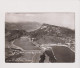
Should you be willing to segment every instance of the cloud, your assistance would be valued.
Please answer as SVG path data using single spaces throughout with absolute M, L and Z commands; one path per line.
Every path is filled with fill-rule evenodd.
M 33 22 L 33 21 L 41 23 L 46 23 L 54 25 L 67 27 L 73 29 L 74 29 L 74 13 L 62 13 L 64 12 L 60 13 L 56 13 L 52 12 L 54 13 L 6 13 L 6 16 L 5 21 L 8 22 L 12 22 L 16 23 L 19 22 L 17 23 L 21 22 L 25 22 L 29 21 Z

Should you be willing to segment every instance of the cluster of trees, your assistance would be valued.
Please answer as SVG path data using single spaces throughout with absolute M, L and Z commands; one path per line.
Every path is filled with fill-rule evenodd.
M 7 30 L 6 33 L 6 37 L 9 42 L 14 40 L 15 39 L 20 38 L 22 36 L 27 34 L 28 33 L 24 30 Z

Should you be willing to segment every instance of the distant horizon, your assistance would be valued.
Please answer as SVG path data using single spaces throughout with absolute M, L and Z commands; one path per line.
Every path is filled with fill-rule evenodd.
M 16 24 L 19 23 L 26 23 L 30 22 L 31 23 L 33 22 L 27 21 L 29 22 L 16 22 L 18 23 L 14 22 L 11 22 Z M 42 24 L 47 24 L 51 25 L 53 24 L 46 23 L 42 23 L 36 22 L 39 24 L 44 25 Z M 70 28 L 62 26 L 58 26 L 61 27 L 65 28 L 70 29 Z M 11 24 L 10 22 L 6 22 L 6 23 L 10 23 Z M 57 26 L 59 25 L 55 25 L 53 26 Z M 72 29 L 70 30 L 74 30 L 76 29 Z
M 68 13 L 69 12 L 65 13 L 67 12 L 63 13 L 65 12 L 59 13 L 60 12 L 54 13 L 56 12 L 51 12 L 49 13 L 6 13 L 5 16 L 5 22 L 10 23 L 19 23 L 23 22 L 21 23 L 33 22 L 37 22 L 41 24 L 45 23 L 48 24 L 57 26 L 64 27 L 74 30 L 75 30 L 75 22 L 74 24 L 75 20 L 74 21 L 75 17 L 75 13 L 70 13 L 72 12 Z

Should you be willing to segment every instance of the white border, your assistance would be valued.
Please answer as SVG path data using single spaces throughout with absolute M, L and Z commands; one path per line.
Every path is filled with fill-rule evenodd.
M 80 2 L 78 1 L 73 1 L 75 0 L 71 1 L 73 0 L 67 1 L 62 1 L 62 0 L 60 1 L 56 0 L 58 1 L 48 0 L 0 0 L 0 68 L 8 68 L 6 67 L 11 68 L 18 68 L 16 67 L 21 68 L 29 68 L 27 67 L 32 68 L 44 68 L 42 67 L 51 68 L 80 68 L 79 64 L 80 62 L 80 44 L 79 46 L 80 40 L 79 42 L 80 38 L 80 31 L 79 16 L 80 15 L 79 8 L 80 5 L 79 4 Z M 5 39 L 4 35 L 5 37 L 4 31 L 5 25 L 4 27 L 5 23 L 5 12 L 75 12 L 75 22 L 76 36 L 75 34 L 76 38 L 76 58 L 75 63 L 42 63 L 44 64 L 40 63 L 5 63 L 5 51 L 4 53 L 5 49 L 4 50 L 5 46 Z

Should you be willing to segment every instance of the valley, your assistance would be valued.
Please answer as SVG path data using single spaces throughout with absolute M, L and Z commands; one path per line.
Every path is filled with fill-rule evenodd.
M 5 53 L 6 59 L 5 61 L 8 62 L 14 62 L 12 63 L 16 62 L 17 64 L 17 62 L 26 63 L 24 62 L 29 63 L 39 63 L 41 59 L 41 63 L 43 61 L 44 63 L 59 62 L 74 62 L 75 57 L 74 53 L 75 55 L 75 31 L 67 28 L 57 26 L 46 24 L 39 25 L 41 26 L 38 28 L 34 27 L 36 28 L 33 30 L 32 30 L 33 28 L 30 29 L 30 27 L 28 32 L 25 27 L 27 26 L 24 24 L 25 25 L 24 28 L 26 29 L 21 29 L 19 25 L 19 28 L 18 25 L 14 24 L 15 26 L 12 25 L 12 27 L 8 27 L 7 29 L 7 26 L 10 26 L 10 24 L 7 24 L 6 28 L 5 38 L 6 44 L 5 42 L 6 48 L 5 47 L 6 51 L 6 55 Z M 23 26 L 21 23 L 21 27 Z M 44 60 L 42 60 L 43 58 L 44 56 Z M 55 60 L 56 57 L 56 61 L 53 60 Z M 12 28 L 14 27 L 15 29 Z M 42 55 L 42 59 L 41 57 Z M 51 61 L 52 59 L 53 61 Z M 30 26 L 31 28 L 31 25 Z M 18 28 L 15 28 L 16 27 Z M 55 58 L 54 57 L 55 55 Z

